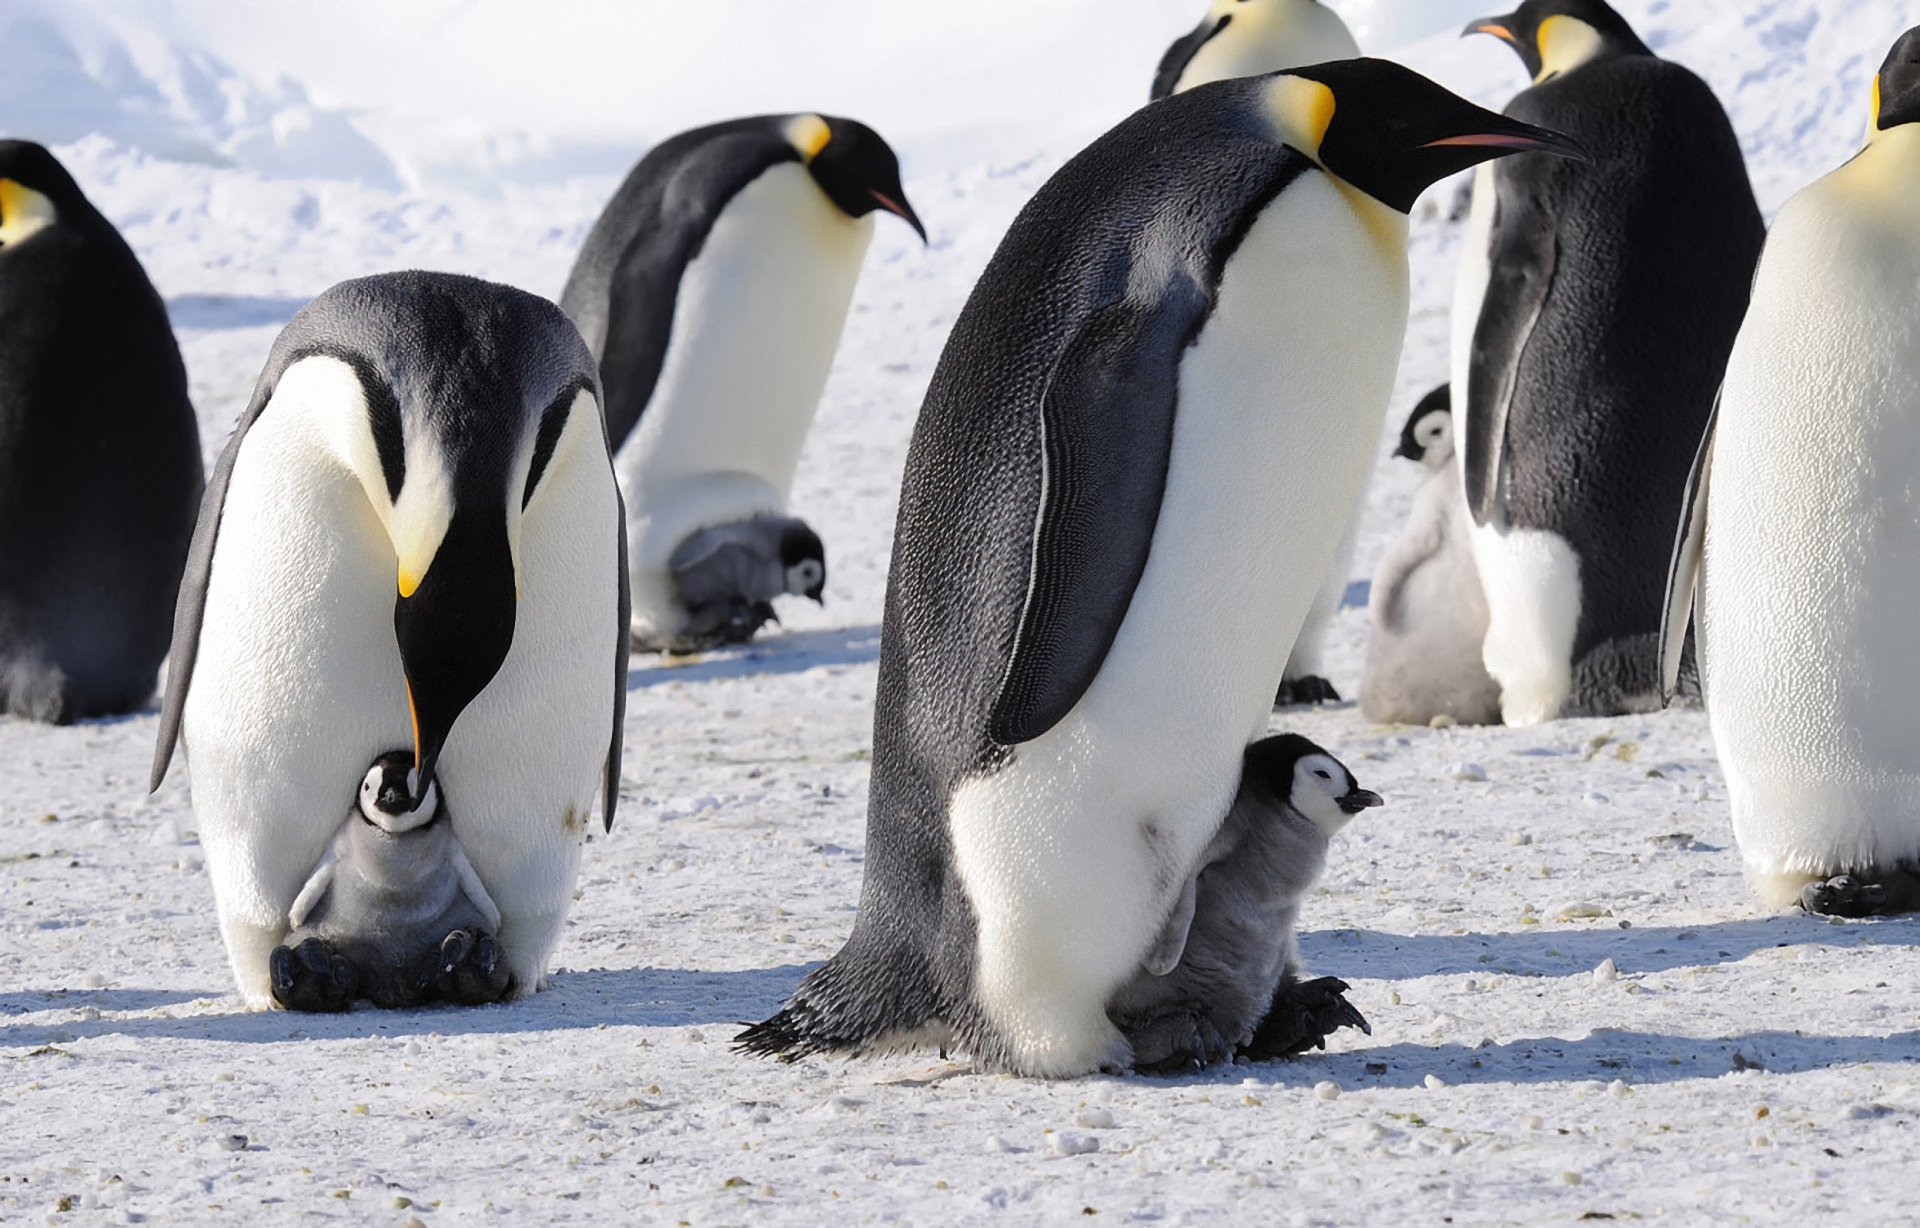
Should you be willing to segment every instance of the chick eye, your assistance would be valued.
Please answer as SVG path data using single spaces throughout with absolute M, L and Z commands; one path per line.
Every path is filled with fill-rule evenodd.
M 1319 778 L 1325 780 L 1330 780 L 1331 778 L 1329 773 L 1324 770 L 1315 770 L 1314 774 Z

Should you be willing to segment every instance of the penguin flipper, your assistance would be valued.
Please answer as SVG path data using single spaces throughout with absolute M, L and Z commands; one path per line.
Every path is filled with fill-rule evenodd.
M 631 644 L 631 603 L 625 499 L 616 491 L 618 510 L 618 614 L 616 626 L 615 683 L 609 747 L 604 776 L 602 810 L 604 831 L 611 832 L 618 800 L 627 698 L 627 685 Z
M 1463 471 L 1468 508 L 1476 525 L 1505 524 L 1508 461 L 1508 427 L 1512 404 L 1527 351 L 1552 289 L 1558 260 L 1558 233 L 1550 219 L 1525 216 L 1503 219 L 1490 258 L 1489 284 L 1474 334 L 1462 436 Z M 1499 204 L 1504 212 L 1518 206 L 1503 195 Z
M 1158 101 L 1173 94 L 1182 75 L 1202 46 L 1222 32 L 1232 20 L 1232 16 L 1227 14 L 1218 21 L 1203 20 L 1199 26 L 1173 43 L 1164 55 L 1158 66 L 1150 94 L 1150 101 Z
M 1198 875 L 1187 880 L 1161 933 L 1143 961 L 1144 970 L 1155 976 L 1163 977 L 1175 970 L 1183 956 L 1197 908 L 1197 893 Z
M 1677 687 L 1689 625 L 1692 619 L 1706 531 L 1709 482 L 1720 401 L 1717 396 L 1690 473 L 1668 576 L 1659 648 L 1660 680 L 1663 703 L 1671 705 Z
M 1179 356 L 1203 318 L 1209 297 L 1189 275 L 1177 271 L 1151 301 L 1130 297 L 1094 310 L 1060 353 L 1041 399 L 1044 493 L 1033 536 L 1027 592 L 1011 657 L 989 719 L 988 735 L 1000 745 L 1019 745 L 1043 735 L 1071 711 L 1100 672 L 1146 566 L 1164 492 L 1175 417 Z

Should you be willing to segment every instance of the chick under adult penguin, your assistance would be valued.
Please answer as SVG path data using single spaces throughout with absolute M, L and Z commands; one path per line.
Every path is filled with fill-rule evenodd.
M 793 477 L 837 348 L 877 211 L 896 214 L 926 238 L 901 185 L 896 154 L 872 128 L 845 117 L 799 114 L 745 118 L 686 132 L 657 145 L 630 173 L 590 231 L 560 300 L 600 364 L 608 429 L 627 506 L 634 643 L 644 650 L 687 652 L 748 640 L 773 613 L 772 600 L 785 593 L 822 600 L 827 568 L 819 536 L 785 512 Z
M 1676 555 L 1664 649 L 1667 689 L 1677 680 L 1691 612 L 1707 712 L 1726 781 L 1734 834 L 1751 883 L 1766 905 L 1851 916 L 1920 910 L 1920 747 L 1912 735 L 1920 675 L 1911 629 L 1920 601 L 1920 524 L 1913 512 L 1913 475 L 1920 466 L 1920 176 L 1920 28 L 1900 38 L 1874 80 L 1868 141 L 1856 156 L 1788 201 L 1776 220 L 1754 283 L 1752 305 L 1733 351 L 1719 406 L 1699 456 Z
M 1594 166 L 1532 158 L 1479 171 L 1455 301 L 1453 383 L 1461 465 L 1490 619 L 1483 656 L 1500 689 L 1504 722 L 1522 726 L 1567 716 L 1603 716 L 1659 706 L 1657 651 L 1672 516 L 1743 314 L 1764 232 L 1734 130 L 1710 89 L 1694 73 L 1657 57 L 1603 0 L 1529 0 L 1511 15 L 1473 22 L 1467 32 L 1495 35 L 1513 47 L 1535 79 L 1506 109 L 1510 116 L 1570 133 L 1594 152 Z
M 1207 14 L 1196 28 L 1170 46 L 1158 66 L 1149 97 L 1154 101 L 1203 84 L 1358 56 L 1360 49 L 1341 17 L 1319 0 L 1211 0 Z
M 416 807 L 440 779 L 461 804 L 446 820 L 501 916 L 496 936 L 513 994 L 534 993 L 564 924 L 596 791 L 610 827 L 617 800 L 627 652 L 621 507 L 601 421 L 593 362 L 572 324 L 547 300 L 474 278 L 411 271 L 344 282 L 318 296 L 283 329 L 208 488 L 182 589 L 151 783 L 160 786 L 177 740 L 184 740 L 216 907 L 238 985 L 250 1006 L 271 1006 L 270 957 L 290 931 L 290 910 L 338 832 L 341 808 L 377 757 L 410 746 Z
M 852 938 L 775 1016 L 742 1034 L 745 1049 L 787 1056 L 939 1042 L 967 1051 L 978 1066 L 1047 1077 L 1129 1065 L 1129 1045 L 1107 1016 L 1108 1000 L 1138 970 L 1233 802 L 1245 746 L 1264 728 L 1273 686 L 1364 480 L 1392 388 L 1408 314 L 1407 212 L 1427 185 L 1493 156 L 1573 147 L 1558 135 L 1484 111 L 1388 61 L 1352 60 L 1202 87 L 1144 107 L 1069 162 L 1022 211 L 965 306 L 934 376 L 909 450 L 883 625 L 865 879 Z
M 47 149 L 26 141 L 0 141 L 0 713 L 56 723 L 129 711 L 147 704 L 167 649 L 173 609 L 203 483 L 199 437 L 182 362 L 162 301 L 129 246 Z

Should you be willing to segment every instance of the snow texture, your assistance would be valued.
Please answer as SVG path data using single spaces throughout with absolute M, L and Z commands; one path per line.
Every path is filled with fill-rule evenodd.
M 1350 705 L 1278 721 L 1328 746 L 1390 802 L 1343 833 L 1303 917 L 1309 967 L 1347 980 L 1375 1035 L 1340 1032 L 1326 1054 L 1172 1080 L 1100 1077 L 1061 1085 L 972 1075 L 933 1056 L 778 1066 L 729 1051 L 738 1022 L 762 1017 L 848 934 L 860 879 L 878 623 L 898 478 L 917 403 L 962 299 L 1019 205 L 1069 155 L 1144 99 L 1155 60 L 1200 6 L 1140 0 L 592 2 L 496 0 L 241 6 L 210 0 L 11 0 L 0 13 L 0 132 L 47 139 L 141 254 L 179 326 L 210 458 L 233 425 L 278 326 L 310 295 L 345 277 L 407 266 L 469 271 L 553 295 L 615 177 L 653 140 L 707 118 L 802 107 L 861 116 L 899 146 L 932 247 L 883 218 L 791 505 L 823 533 L 833 560 L 827 607 L 789 603 L 786 628 L 748 649 L 678 664 L 635 659 L 619 827 L 591 843 L 550 992 L 509 1007 L 319 1017 L 242 1012 L 227 975 L 183 770 L 145 797 L 154 714 L 57 729 L 0 719 L 0 1220 L 147 1222 L 1054 1222 L 1086 1214 L 1150 1222 L 1558 1222 L 1629 1216 L 1702 1222 L 1899 1216 L 1920 1108 L 1920 931 L 1904 921 L 1854 924 L 1761 913 L 1743 885 L 1704 717 L 1678 713 L 1516 731 L 1370 727 Z M 1869 76 L 1920 0 L 1623 0 L 1652 46 L 1702 73 L 1730 106 L 1766 210 L 1851 154 L 1866 121 Z M 1425 0 L 1351 0 L 1371 46 L 1434 35 L 1395 54 L 1457 89 L 1496 104 L 1523 84 L 1518 62 L 1492 39 L 1452 40 L 1472 9 Z M 1444 375 L 1459 184 L 1445 184 L 1415 212 L 1413 320 L 1390 424 Z M 1398 531 L 1421 471 L 1391 459 L 1382 439 L 1354 576 L 1364 581 Z M 1337 619 L 1329 661 L 1334 682 L 1355 693 L 1368 620 L 1358 605 Z

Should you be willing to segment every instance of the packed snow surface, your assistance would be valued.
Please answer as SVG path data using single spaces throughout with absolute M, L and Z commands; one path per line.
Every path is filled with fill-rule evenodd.
M 1056 1084 L 977 1076 L 934 1055 L 778 1065 L 729 1052 L 738 1023 L 762 1017 L 848 934 L 861 873 L 875 660 L 894 501 L 911 422 L 951 321 L 1018 206 L 1078 147 L 1144 100 L 1154 61 L 1201 7 L 1153 0 L 567 2 L 531 8 L 518 0 L 307 5 L 16 0 L 0 12 L 0 132 L 47 139 L 138 249 L 179 326 L 210 457 L 223 443 L 278 328 L 311 294 L 344 277 L 409 266 L 472 272 L 552 295 L 615 178 L 652 141 L 695 122 L 766 110 L 818 109 L 867 119 L 899 146 L 931 247 L 884 218 L 793 500 L 833 555 L 827 607 L 787 606 L 787 627 L 749 649 L 685 662 L 634 661 L 620 826 L 592 842 L 549 992 L 510 1007 L 319 1017 L 245 1013 L 231 991 L 183 768 L 145 797 L 154 714 L 60 730 L 0 720 L 0 1219 L 108 1222 L 689 1222 L 1058 1221 L 1071 1215 L 1158 1222 L 1553 1222 L 1666 1215 L 1691 1222 L 1900 1216 L 1920 1114 L 1920 934 L 1908 921 L 1849 924 L 1759 912 L 1743 885 L 1704 718 L 1685 712 L 1512 731 L 1370 727 L 1352 705 L 1275 718 L 1329 746 L 1391 803 L 1348 828 L 1305 915 L 1310 967 L 1347 979 L 1375 1034 L 1340 1033 L 1327 1054 L 1176 1079 L 1099 1078 Z M 1703 74 L 1729 104 L 1767 212 L 1858 145 L 1872 72 L 1920 0 L 1626 0 L 1622 8 L 1658 50 Z M 1427 0 L 1349 0 L 1371 46 L 1440 33 L 1394 53 L 1474 97 L 1496 104 L 1524 83 L 1517 61 L 1493 40 L 1452 40 L 1469 11 Z M 1415 216 L 1413 318 L 1390 427 L 1444 373 L 1457 185 L 1442 185 Z M 1354 578 L 1363 581 L 1396 533 L 1420 474 L 1382 445 Z M 1337 624 L 1333 679 L 1355 692 L 1367 619 L 1354 607 Z

